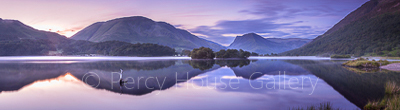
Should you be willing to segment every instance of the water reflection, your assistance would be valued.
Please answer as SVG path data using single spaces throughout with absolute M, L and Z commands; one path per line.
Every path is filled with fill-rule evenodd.
M 298 65 L 309 71 L 316 76 L 321 78 L 350 101 L 356 105 L 361 108 L 369 101 L 374 100 L 378 100 L 383 98 L 385 93 L 384 92 L 385 83 L 388 81 L 392 81 L 400 83 L 400 73 L 391 71 L 382 71 L 366 73 L 358 73 L 347 69 L 341 65 L 344 61 L 335 62 L 327 61 L 322 61 L 300 60 L 291 60 L 286 62 L 293 64 Z
M 344 66 L 344 68 L 350 71 L 361 74 L 364 73 L 369 73 L 384 72 L 389 72 L 391 71 L 379 68 L 360 68 L 348 67 Z
M 61 64 L 42 64 L 22 63 L 10 63 L 4 64 L 6 63 L 0 63 L 0 92 L 5 91 L 14 91 L 18 90 L 27 85 L 39 80 L 43 80 L 48 79 L 55 78 L 66 73 L 67 71 L 65 67 Z
M 202 62 L 198 62 L 194 63 L 186 60 L 169 60 L 167 61 L 147 61 L 125 62 L 101 62 L 84 64 L 74 65 L 77 66 L 74 70 L 71 70 L 71 73 L 79 79 L 88 84 L 98 89 L 103 89 L 124 94 L 138 95 L 142 95 L 150 93 L 156 90 L 164 90 L 173 86 L 177 83 L 184 82 L 189 79 L 203 73 L 214 70 L 220 67 L 216 65 L 211 65 L 206 68 L 195 68 L 188 64 L 200 65 L 197 63 L 203 64 Z M 122 85 L 120 83 L 120 72 L 121 68 L 123 71 L 122 79 L 126 82 Z M 80 67 L 83 68 L 76 69 Z
M 348 109 L 355 106 L 352 103 L 361 108 L 369 100 L 382 98 L 384 93 L 383 86 L 386 81 L 391 80 L 399 82 L 400 76 L 396 72 L 358 74 L 348 70 L 339 65 L 343 61 L 303 60 L 277 60 L 263 59 L 259 60 L 253 59 L 251 60 L 152 60 L 130 61 L 107 61 L 91 62 L 69 63 L 0 63 L 0 91 L 17 91 L 29 86 L 35 82 L 67 76 L 72 76 L 84 84 L 98 90 L 104 90 L 119 94 L 126 94 L 132 96 L 145 96 L 145 94 L 168 94 L 167 90 L 176 91 L 168 95 L 179 96 L 181 91 L 195 90 L 203 90 L 220 95 L 221 100 L 225 99 L 229 101 L 229 97 L 237 96 L 238 94 L 247 96 L 252 99 L 248 104 L 255 104 L 255 101 L 268 102 L 272 104 L 263 104 L 253 106 L 264 107 L 273 106 L 277 109 L 287 108 L 293 106 L 309 105 L 328 101 Z M 126 82 L 120 85 L 120 73 L 122 73 L 121 79 Z M 194 92 L 190 92 L 198 94 L 199 91 Z M 196 98 L 201 96 L 194 95 Z M 276 102 L 272 100 L 281 100 Z M 236 93 L 232 95 L 228 94 Z

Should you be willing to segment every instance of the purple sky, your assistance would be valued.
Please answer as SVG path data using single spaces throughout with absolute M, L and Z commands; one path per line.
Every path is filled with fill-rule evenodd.
M 322 34 L 328 29 L 338 22 L 349 13 L 357 8 L 368 0 L 8 0 L 0 0 L 0 18 L 18 20 L 37 29 L 51 31 L 60 33 L 69 37 L 78 31 L 91 24 L 97 22 L 110 20 L 115 18 L 131 16 L 144 16 L 157 21 L 165 21 L 179 28 L 185 29 L 198 36 L 225 45 L 229 45 L 233 40 L 235 36 L 253 32 L 257 33 L 267 38 L 307 38 L 311 39 Z

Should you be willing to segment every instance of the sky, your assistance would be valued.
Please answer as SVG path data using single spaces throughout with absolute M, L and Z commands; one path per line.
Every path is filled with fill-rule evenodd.
M 303 38 L 312 39 L 322 34 L 350 13 L 368 0 L 0 0 L 0 18 L 18 20 L 36 29 L 55 32 L 69 37 L 86 27 L 96 22 L 100 22 L 122 17 L 137 16 L 143 16 L 151 19 L 155 21 L 163 21 L 171 24 L 178 28 L 187 30 L 193 34 L 205 39 L 213 41 L 225 46 L 229 45 L 233 41 L 236 36 L 248 33 L 256 33 L 266 38 Z

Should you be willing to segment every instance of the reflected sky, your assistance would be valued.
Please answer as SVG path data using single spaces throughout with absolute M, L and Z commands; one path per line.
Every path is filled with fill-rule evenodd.
M 288 107 L 296 107 L 300 106 L 317 104 L 323 102 L 330 102 L 336 104 L 333 106 L 348 109 L 352 109 L 357 108 L 355 105 L 348 101 L 341 95 L 325 82 L 321 79 L 311 74 L 303 75 L 284 75 L 283 70 L 281 75 L 270 75 L 266 74 L 261 77 L 254 80 L 250 80 L 236 76 L 231 69 L 227 68 L 222 68 L 215 71 L 210 72 L 197 76 L 202 79 L 192 79 L 187 82 L 186 85 L 181 85 L 182 88 L 188 87 L 194 89 L 201 88 L 210 90 L 214 90 L 220 92 L 234 94 L 230 97 L 235 97 L 239 95 L 249 96 L 244 98 L 240 100 L 245 100 L 248 102 L 246 104 L 250 102 L 255 105 L 247 108 L 256 109 L 288 109 Z M 230 86 L 229 81 L 233 82 Z M 196 85 L 193 88 L 193 84 Z
M 246 65 L 238 66 L 215 64 L 210 67 L 209 62 L 192 62 L 188 60 L 155 61 L 145 62 L 141 61 L 135 62 L 130 61 L 126 62 L 91 62 L 68 64 L 1 64 L 0 71 L 2 78 L 0 82 L 0 106 L 4 109 L 113 109 L 286 109 L 293 107 L 312 105 L 326 102 L 330 102 L 335 107 L 339 107 L 343 109 L 353 109 L 358 107 L 349 101 L 322 79 L 316 76 L 311 72 L 297 65 L 284 60 L 258 60 Z M 140 89 L 130 89 L 124 88 L 122 93 L 118 87 L 120 83 L 112 83 L 118 79 L 112 79 L 112 72 L 119 72 L 119 68 L 122 68 L 124 72 L 123 78 L 134 77 L 138 76 L 146 78 L 153 77 L 165 78 L 163 87 L 157 88 L 157 84 L 163 83 L 153 79 L 149 80 L 140 80 Z M 247 73 L 240 73 L 246 70 L 255 71 L 262 75 L 255 78 L 245 78 L 237 74 L 249 74 Z M 100 81 L 93 77 L 87 80 L 83 80 L 87 72 L 92 72 L 98 74 Z M 95 82 L 100 82 L 99 86 L 93 87 L 89 85 Z M 244 64 L 236 61 L 234 62 L 223 62 L 228 64 L 237 63 Z M 154 90 L 146 89 L 146 86 L 154 87 Z M 17 85 L 17 83 L 30 79 L 31 80 Z M 10 78 L 14 80 L 3 80 L 3 78 Z M 116 88 L 110 89 L 111 84 Z M 207 63 L 205 67 L 200 66 Z M 180 79 L 178 81 L 169 79 Z

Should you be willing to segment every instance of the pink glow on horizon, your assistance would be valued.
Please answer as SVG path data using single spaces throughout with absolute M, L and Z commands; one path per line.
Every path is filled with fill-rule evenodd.
M 214 25 L 218 20 L 225 19 L 240 18 L 237 13 L 242 8 L 237 8 L 233 7 L 225 9 L 219 9 L 218 5 L 211 6 L 212 2 L 207 3 L 207 2 L 194 3 L 189 1 L 181 1 L 188 5 L 186 6 L 176 4 L 176 1 L 159 4 L 153 4 L 147 1 L 127 1 L 123 0 L 115 1 L 90 1 L 68 0 L 61 0 L 53 1 L 43 0 L 33 1 L 17 0 L 15 1 L 0 1 L 0 18 L 5 19 L 11 19 L 18 20 L 34 28 L 41 30 L 55 32 L 69 37 L 76 33 L 85 27 L 91 25 L 92 23 L 105 21 L 121 17 L 136 16 L 144 16 L 157 21 L 164 21 L 176 25 L 184 25 L 180 28 L 190 29 L 200 25 Z M 225 13 L 224 16 L 217 15 L 220 13 Z
M 307 0 L 303 1 L 289 0 L 282 1 L 266 0 L 203 0 L 199 1 L 189 0 L 172 0 L 168 1 L 156 0 L 136 0 L 132 1 L 128 0 L 59 0 L 20 0 L 6 1 L 4 0 L 0 2 L 0 18 L 5 19 L 11 19 L 18 20 L 34 28 L 41 30 L 55 32 L 70 37 L 84 28 L 96 22 L 101 22 L 117 18 L 133 16 L 143 16 L 151 19 L 155 21 L 163 21 L 174 25 L 178 25 L 180 29 L 191 30 L 201 26 L 208 26 L 213 28 L 217 28 L 220 21 L 230 21 L 253 20 L 268 18 L 273 18 L 275 19 L 267 19 L 275 23 L 288 23 L 300 21 L 305 22 L 294 24 L 301 26 L 308 26 L 312 27 L 306 35 L 296 34 L 299 31 L 305 32 L 302 30 L 280 29 L 270 30 L 271 31 L 278 31 L 291 34 L 285 36 L 278 34 L 271 34 L 262 37 L 272 37 L 279 38 L 296 37 L 300 38 L 311 37 L 315 37 L 328 29 L 336 23 L 347 14 L 367 0 L 356 0 L 352 1 L 340 0 L 323 0 L 319 1 Z M 219 31 L 223 33 L 217 33 L 206 35 L 202 33 L 192 33 L 196 35 L 203 34 L 202 38 L 216 42 L 222 45 L 229 45 L 229 40 L 233 40 L 232 37 L 224 38 L 223 34 L 227 35 L 234 34 L 247 34 L 245 33 L 232 33 L 231 29 L 229 32 Z M 317 16 L 305 16 L 301 15 L 293 17 L 280 17 L 274 18 L 273 13 L 284 14 L 293 11 L 305 11 L 302 13 L 293 13 L 296 14 L 304 14 L 327 13 L 327 15 Z

